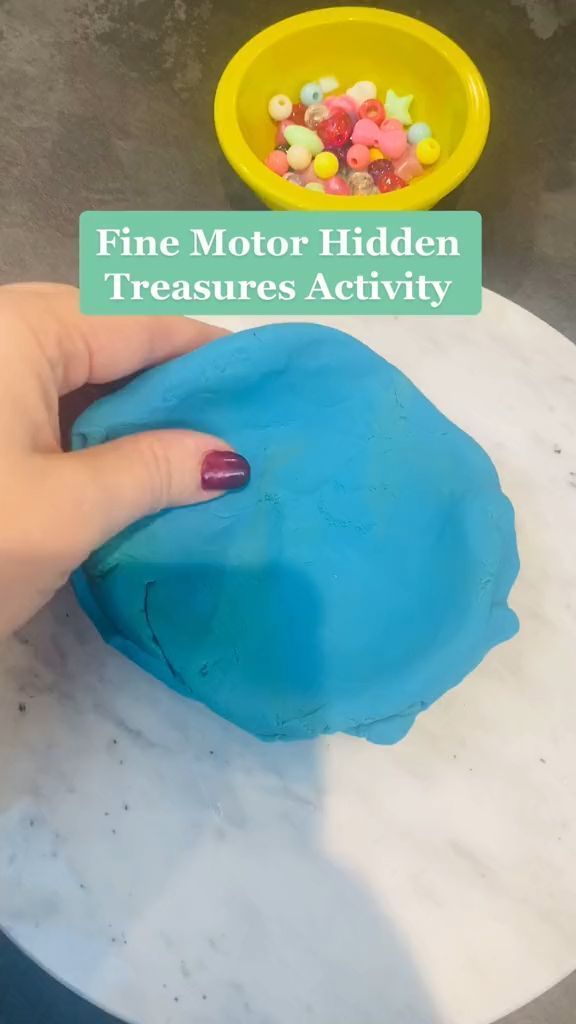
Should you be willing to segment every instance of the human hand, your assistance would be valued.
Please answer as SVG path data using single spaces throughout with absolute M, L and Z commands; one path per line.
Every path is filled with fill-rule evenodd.
M 86 385 L 106 384 L 194 349 L 227 332 L 196 321 L 173 317 L 95 318 L 80 315 L 77 289 L 68 286 L 35 284 L 0 287 L 0 638 L 21 625 L 48 600 L 92 550 L 137 519 L 165 508 L 197 503 L 248 483 L 249 465 L 221 439 L 185 430 L 151 431 L 74 453 L 62 451 L 58 400 Z

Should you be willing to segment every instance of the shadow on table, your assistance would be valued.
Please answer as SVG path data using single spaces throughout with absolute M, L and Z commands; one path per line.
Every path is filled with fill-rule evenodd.
M 24 695 L 35 713 L 34 733 L 26 733 L 28 755 L 13 773 L 2 754 L 27 716 L 0 715 L 0 834 L 2 843 L 17 848 L 21 863 L 0 862 L 0 887 L 6 891 L 19 876 L 1 921 L 22 942 L 14 922 L 44 913 L 28 950 L 49 966 L 52 936 L 71 935 L 66 980 L 78 990 L 94 994 L 122 991 L 123 1002 L 114 1005 L 138 1024 L 283 1024 L 287 1021 L 325 1024 L 440 1024 L 413 953 L 364 881 L 330 853 L 346 829 L 362 828 L 349 792 L 348 805 L 328 808 L 329 784 L 325 774 L 326 741 L 265 745 L 195 703 L 177 696 L 108 649 L 75 606 L 69 593 L 62 594 L 2 650 L 2 676 L 7 709 Z M 275 571 L 274 579 L 284 598 L 282 623 L 271 613 L 278 595 L 267 592 L 266 567 L 244 572 L 233 588 L 241 603 L 233 611 L 252 661 L 249 670 L 263 695 L 270 672 L 287 672 L 296 623 L 306 634 L 300 637 L 302 688 L 316 692 L 323 684 L 319 601 L 306 578 Z M 44 1024 L 90 1024 L 107 1019 L 64 991 L 5 943 L 0 1024 L 34 1024 L 35 1012 Z M 54 829 L 54 807 L 61 833 L 57 849 L 69 872 L 58 870 L 58 904 L 45 913 L 46 843 L 38 833 L 24 850 L 17 824 L 7 829 L 1 819 L 35 798 L 46 830 Z M 72 923 L 89 915 L 95 938 L 88 958 Z M 190 635 L 201 643 L 202 599 L 194 598 Z M 382 775 L 365 779 L 366 788 L 386 786 L 387 747 L 379 750 Z M 363 741 L 347 737 L 335 748 L 353 761 Z M 130 790 L 130 814 L 107 817 L 112 806 L 119 807 Z M 184 594 L 173 614 L 185 620 Z M 122 933 L 124 945 L 109 937 Z

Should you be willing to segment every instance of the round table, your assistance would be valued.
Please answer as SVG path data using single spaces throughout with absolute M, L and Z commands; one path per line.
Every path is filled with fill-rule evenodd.
M 518 637 L 492 651 L 474 673 L 421 717 L 405 741 L 390 749 L 341 735 L 307 743 L 265 745 L 164 687 L 103 644 L 66 589 L 0 652 L 0 924 L 33 958 L 89 999 L 138 1024 L 486 1024 L 544 991 L 576 965 L 576 353 L 565 338 L 517 306 L 486 292 L 483 313 L 475 318 L 340 318 L 327 321 L 357 336 L 398 365 L 446 413 L 487 449 L 516 508 L 522 570 L 510 600 L 522 623 Z M 261 321 L 236 319 L 226 326 L 246 326 Z

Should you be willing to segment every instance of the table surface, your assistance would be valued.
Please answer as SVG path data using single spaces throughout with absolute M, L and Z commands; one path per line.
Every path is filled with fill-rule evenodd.
M 566 902 L 576 885 L 576 773 L 573 617 L 576 597 L 576 351 L 564 337 L 515 305 L 487 291 L 480 318 L 337 320 L 399 366 L 448 414 L 487 449 L 516 508 L 522 569 L 510 601 L 522 621 L 519 636 L 491 653 L 480 668 L 420 718 L 405 742 L 387 749 L 342 736 L 301 744 L 263 745 L 194 703 L 183 700 L 105 646 L 65 591 L 0 652 L 0 924 L 30 955 L 89 999 L 138 1024 L 236 1024 L 349 1023 L 486 1024 L 546 989 L 576 965 L 576 921 Z M 234 320 L 236 328 L 258 322 Z

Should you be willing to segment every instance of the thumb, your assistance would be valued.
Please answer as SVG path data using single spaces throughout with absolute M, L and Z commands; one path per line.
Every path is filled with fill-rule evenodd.
M 163 509 L 202 502 L 247 485 L 250 478 L 250 467 L 246 459 L 232 450 L 223 440 L 208 435 L 185 430 L 156 430 L 128 436 L 91 448 L 65 454 L 58 459 L 66 477 L 61 483 L 76 523 L 81 525 L 80 545 L 87 553 L 138 519 Z

